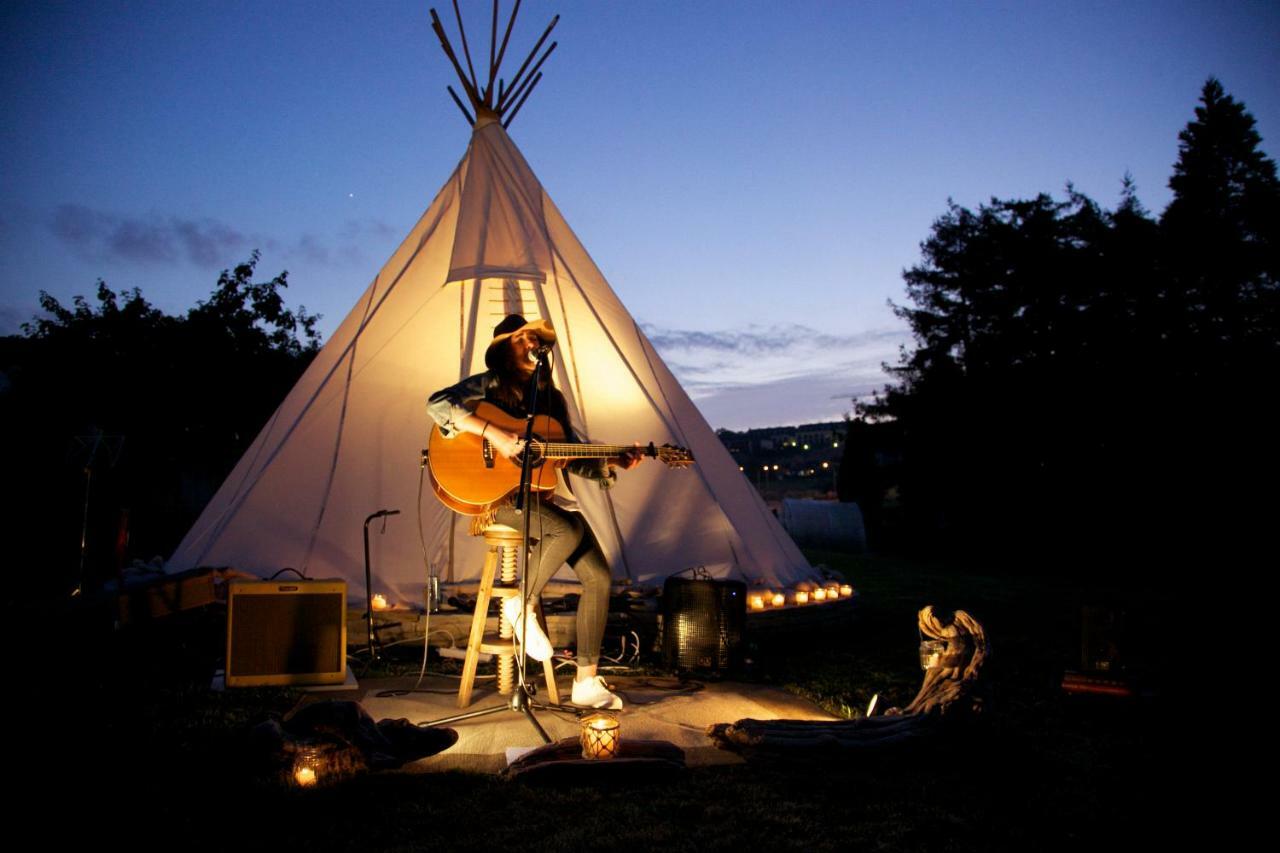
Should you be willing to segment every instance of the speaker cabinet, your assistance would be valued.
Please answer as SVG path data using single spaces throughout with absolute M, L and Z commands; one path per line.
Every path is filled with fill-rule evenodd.
M 225 683 L 228 687 L 247 686 L 310 684 L 343 684 L 346 678 L 346 582 L 338 580 L 251 581 L 234 580 L 228 586 L 227 646 Z
M 746 618 L 746 584 L 739 581 L 695 579 L 669 577 L 663 585 L 663 650 L 666 668 L 715 675 L 724 675 L 740 669 L 744 656 L 744 630 Z

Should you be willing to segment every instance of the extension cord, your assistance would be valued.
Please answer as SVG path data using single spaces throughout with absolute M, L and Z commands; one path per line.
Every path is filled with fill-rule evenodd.
M 464 660 L 466 656 L 466 649 L 454 647 L 439 647 L 436 652 L 442 657 Z M 482 663 L 490 662 L 493 658 L 493 654 L 480 652 L 478 656 L 478 661 Z

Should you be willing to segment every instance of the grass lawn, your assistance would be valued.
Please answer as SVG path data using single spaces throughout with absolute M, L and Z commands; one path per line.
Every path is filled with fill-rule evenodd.
M 814 551 L 808 557 L 848 576 L 861 593 L 853 625 L 757 629 L 752 636 L 752 678 L 787 687 L 837 712 L 864 709 L 873 693 L 881 694 L 881 708 L 908 703 L 920 682 L 914 612 L 925 603 L 968 610 L 985 626 L 993 649 L 988 671 L 993 691 L 987 719 L 964 736 L 899 755 L 688 770 L 674 785 L 545 790 L 467 774 L 370 774 L 315 791 L 286 790 L 258 772 L 246 752 L 245 733 L 250 724 L 293 707 L 295 694 L 271 688 L 213 694 L 206 689 L 222 636 L 217 614 L 202 614 L 143 631 L 66 633 L 27 610 L 28 632 L 48 655 L 29 693 L 57 738 L 24 738 L 33 771 L 32 802 L 56 803 L 64 816 L 53 828 L 61 841 L 79 834 L 131 848 L 205 849 L 514 850 L 732 849 L 870 850 L 1108 849 L 1159 835 L 1154 828 L 1176 778 L 1166 692 L 1144 700 L 1066 700 L 1056 688 L 1064 668 L 1078 659 L 1080 605 L 1111 602 L 1149 613 L 1164 604 L 1148 592 L 1085 586 L 1078 581 L 983 574 L 942 564 Z

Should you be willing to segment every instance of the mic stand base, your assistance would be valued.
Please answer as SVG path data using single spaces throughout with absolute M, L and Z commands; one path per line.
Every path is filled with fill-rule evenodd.
M 415 724 L 420 728 L 425 728 L 473 719 L 506 711 L 522 713 L 532 726 L 544 744 L 552 743 L 551 739 L 535 717 L 532 710 L 535 705 L 525 685 L 521 684 L 514 689 L 510 701 L 504 704 L 462 713 L 439 719 Z

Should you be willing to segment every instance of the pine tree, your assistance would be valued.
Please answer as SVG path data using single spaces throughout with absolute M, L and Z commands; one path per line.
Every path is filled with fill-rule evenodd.
M 1256 123 L 1243 104 L 1225 93 L 1219 81 L 1211 77 L 1204 85 L 1194 118 L 1179 135 L 1179 155 L 1168 185 L 1175 193 L 1160 222 L 1166 238 L 1170 303 L 1183 319 L 1179 343 L 1189 378 L 1202 380 L 1206 388 L 1240 372 L 1276 364 L 1280 313 L 1277 302 L 1280 285 L 1280 191 L 1275 162 L 1263 153 Z

